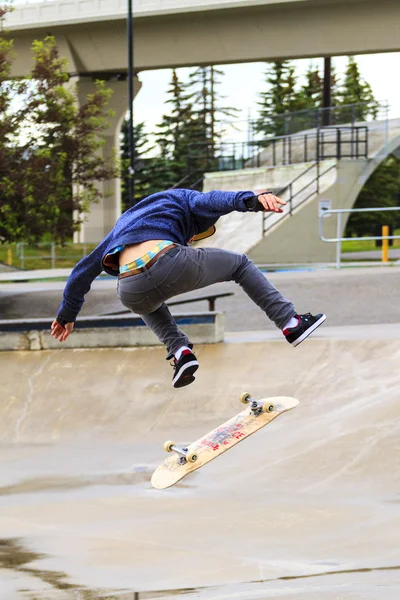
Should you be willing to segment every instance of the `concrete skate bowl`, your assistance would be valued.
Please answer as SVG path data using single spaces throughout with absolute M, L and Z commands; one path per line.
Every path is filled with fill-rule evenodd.
M 398 598 L 400 581 L 400 419 L 400 341 L 312 339 L 295 350 L 283 341 L 221 344 L 197 347 L 201 367 L 194 385 L 176 391 L 170 386 L 171 370 L 161 348 L 0 353 L 1 382 L 0 471 L 0 599 L 139 598 L 270 598 L 347 599 Z M 166 438 L 187 444 L 242 409 L 238 399 L 241 391 L 250 391 L 255 397 L 291 395 L 300 399 L 300 405 L 212 463 L 165 491 L 151 489 L 150 475 L 165 456 L 161 446 Z

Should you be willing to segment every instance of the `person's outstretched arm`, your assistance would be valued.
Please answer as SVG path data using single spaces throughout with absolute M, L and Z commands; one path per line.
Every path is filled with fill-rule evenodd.
M 112 237 L 111 232 L 90 254 L 79 261 L 72 271 L 66 284 L 63 294 L 63 298 L 57 314 L 57 318 L 53 322 L 51 328 L 51 335 L 60 342 L 65 341 L 73 330 L 75 320 L 83 305 L 86 293 L 90 290 L 91 285 L 94 280 L 103 271 L 102 259 L 108 245 Z
M 282 206 L 287 203 L 269 192 L 257 195 L 250 191 L 233 192 L 215 191 L 204 193 L 193 191 L 189 192 L 189 206 L 191 211 L 195 214 L 205 218 L 216 219 L 224 215 L 234 211 L 244 212 L 251 211 L 283 212 Z

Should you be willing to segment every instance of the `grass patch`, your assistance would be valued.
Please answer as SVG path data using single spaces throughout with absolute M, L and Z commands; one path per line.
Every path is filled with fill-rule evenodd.
M 368 240 L 364 241 L 346 241 L 342 242 L 342 252 L 353 252 L 376 251 L 380 251 L 382 250 L 381 246 L 376 246 L 376 241 L 372 240 Z M 389 251 L 392 249 L 400 249 L 400 239 L 392 240 L 393 244 L 392 246 L 389 246 Z M 400 229 L 396 229 L 392 235 L 400 235 Z
M 52 268 L 51 246 L 48 242 L 35 245 L 24 246 L 23 253 L 21 247 L 16 244 L 0 245 L 0 262 L 13 266 L 19 269 L 29 270 L 48 269 Z M 89 254 L 96 246 L 96 244 L 71 244 L 73 243 L 62 246 L 57 244 L 54 248 L 54 268 L 72 268 L 85 254 Z

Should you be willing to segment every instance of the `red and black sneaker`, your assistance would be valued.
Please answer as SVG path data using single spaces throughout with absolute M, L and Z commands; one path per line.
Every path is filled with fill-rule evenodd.
M 179 360 L 174 359 L 174 364 L 171 363 L 174 368 L 174 373 L 172 381 L 174 387 L 177 388 L 183 387 L 191 383 L 196 379 L 193 375 L 198 368 L 199 364 L 194 354 L 189 350 L 184 350 Z
M 290 328 L 284 329 L 283 332 L 288 342 L 293 346 L 297 346 L 305 339 L 326 320 L 326 315 L 321 313 L 314 316 L 310 313 L 302 315 L 294 315 L 298 320 L 297 326 Z

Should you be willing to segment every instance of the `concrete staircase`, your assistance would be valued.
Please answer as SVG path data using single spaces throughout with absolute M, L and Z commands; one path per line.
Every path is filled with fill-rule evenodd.
M 320 201 L 329 201 L 332 209 L 348 209 L 352 208 L 363 186 L 377 167 L 388 154 L 399 152 L 400 144 L 400 118 L 394 120 L 355 124 L 368 127 L 368 158 L 346 158 L 355 142 L 342 139 L 341 152 L 344 158 L 305 162 L 296 162 L 304 151 L 304 134 L 292 136 L 290 150 L 287 141 L 279 140 L 273 157 L 273 148 L 263 149 L 259 155 L 248 160 L 245 169 L 206 174 L 203 191 L 215 189 L 230 191 L 248 190 L 257 193 L 268 190 L 279 194 L 288 204 L 283 214 L 233 213 L 222 218 L 217 225 L 217 232 L 213 237 L 200 242 L 200 246 L 213 246 L 246 253 L 258 264 L 287 264 L 317 262 L 335 262 L 336 244 L 322 242 L 319 235 L 320 219 Z M 337 229 L 336 216 L 324 219 L 324 236 L 332 238 L 336 237 Z M 290 159 L 291 164 L 279 164 L 273 167 L 265 165 L 254 167 L 254 164 L 267 163 L 278 157 L 281 151 L 284 162 Z M 311 140 L 316 138 L 314 129 L 308 143 L 308 154 L 317 154 Z M 335 132 L 327 131 L 327 141 L 335 142 Z M 346 219 L 342 220 L 342 235 L 346 224 Z M 379 207 L 379 198 L 375 203 Z M 329 143 L 324 147 L 329 149 Z
M 217 225 L 217 230 L 214 236 L 198 243 L 196 247 L 218 247 L 233 251 L 251 254 L 263 241 L 266 234 L 273 230 L 291 215 L 296 214 L 302 204 L 313 201 L 316 194 L 316 178 L 318 170 L 322 175 L 319 181 L 319 192 L 322 193 L 330 187 L 336 178 L 336 161 L 323 161 L 318 168 L 316 163 L 300 163 L 295 165 L 274 167 L 264 167 L 256 169 L 247 169 L 206 174 L 203 188 L 205 192 L 215 189 L 230 191 L 247 190 L 254 193 L 260 193 L 267 190 L 279 193 L 282 198 L 288 202 L 283 214 L 244 213 L 234 212 L 221 218 Z

